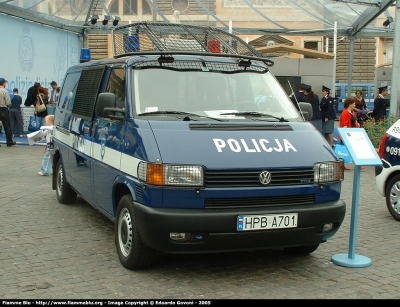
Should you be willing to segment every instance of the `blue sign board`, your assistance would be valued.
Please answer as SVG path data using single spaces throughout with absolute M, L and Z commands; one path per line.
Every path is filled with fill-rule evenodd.
M 382 163 L 366 132 L 363 128 L 338 128 L 338 132 L 352 159 L 355 165 L 354 170 L 352 205 L 350 231 L 349 250 L 348 254 L 337 254 L 332 256 L 332 262 L 338 265 L 349 267 L 366 267 L 372 264 L 370 259 L 364 256 L 355 254 L 356 234 L 357 230 L 358 208 L 359 195 L 360 177 L 360 166 L 367 166 L 382 165 Z

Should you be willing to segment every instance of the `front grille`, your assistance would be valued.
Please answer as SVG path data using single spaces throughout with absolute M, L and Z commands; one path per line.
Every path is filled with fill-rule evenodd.
M 217 187 L 253 187 L 286 186 L 308 184 L 314 183 L 314 169 L 298 169 L 292 170 L 273 170 L 269 171 L 271 175 L 271 182 L 267 185 L 263 185 L 260 183 L 259 176 L 263 170 L 251 171 L 213 171 L 207 170 L 204 172 L 205 180 L 205 186 L 210 188 Z
M 217 209 L 240 208 L 249 208 L 264 207 L 288 205 L 304 205 L 311 204 L 315 203 L 315 197 L 314 193 L 309 195 L 300 195 L 278 196 L 270 197 L 248 198 L 210 198 L 205 200 L 205 209 Z

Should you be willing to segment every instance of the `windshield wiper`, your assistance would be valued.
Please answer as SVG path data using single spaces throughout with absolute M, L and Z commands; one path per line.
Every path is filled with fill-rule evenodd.
M 289 121 L 285 119 L 282 117 L 277 117 L 270 114 L 261 113 L 253 111 L 249 112 L 237 112 L 223 113 L 219 115 L 229 115 L 242 116 L 247 117 L 245 116 L 260 117 L 268 117 L 273 118 L 279 120 L 279 122 L 287 122 Z
M 169 114 L 186 115 L 197 115 L 195 114 L 185 112 L 177 111 L 167 111 L 161 110 L 163 111 L 157 111 L 147 112 L 139 114 L 137 115 L 142 116 L 157 114 Z
M 199 117 L 211 119 L 217 121 L 229 121 L 225 119 L 221 119 L 207 116 L 201 115 L 195 113 L 191 113 L 180 111 L 171 111 L 163 110 L 161 111 L 155 111 L 138 114 L 138 116 L 157 115 L 157 114 L 166 115 L 172 114 L 173 115 L 184 115 L 186 116 L 182 119 L 185 121 L 191 121 L 190 116 L 194 116 Z

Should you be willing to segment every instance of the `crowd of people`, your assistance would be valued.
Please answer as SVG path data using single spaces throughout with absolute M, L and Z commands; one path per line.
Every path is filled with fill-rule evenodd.
M 298 103 L 301 102 L 307 102 L 312 105 L 313 115 L 310 121 L 315 127 L 319 131 L 323 134 L 332 148 L 334 148 L 334 141 L 333 136 L 334 126 L 334 122 L 336 118 L 336 114 L 333 97 L 330 96 L 331 89 L 323 85 L 322 86 L 322 90 L 323 96 L 320 102 L 318 96 L 311 89 L 311 85 L 301 84 L 300 87 L 299 92 L 291 95 L 291 100 L 299 110 Z M 362 91 L 357 89 L 355 97 L 349 97 L 344 100 L 344 109 L 340 116 L 339 123 L 339 128 L 358 128 L 362 127 L 362 115 L 369 111 L 362 95 Z M 387 86 L 378 87 L 379 93 L 374 102 L 374 108 L 371 114 L 371 119 L 374 119 L 375 121 L 382 120 L 386 117 L 386 105 L 384 97 L 388 94 L 388 90 Z M 351 169 L 345 166 L 344 170 L 349 170 Z M 360 169 L 363 170 L 364 166 Z
M 52 165 L 50 157 L 51 137 L 51 133 L 54 123 L 54 115 L 49 115 L 47 109 L 48 106 L 57 104 L 58 94 L 60 93 L 60 89 L 55 81 L 50 82 L 52 90 L 49 92 L 48 88 L 42 87 L 40 83 L 36 82 L 28 90 L 24 105 L 28 107 L 35 107 L 34 115 L 41 118 L 41 123 L 40 128 L 46 136 L 46 146 L 42 162 L 41 169 L 38 173 L 40 176 L 49 175 L 51 171 Z M 16 141 L 13 140 L 14 136 L 15 128 L 17 128 L 20 137 L 25 137 L 24 133 L 22 111 L 21 113 L 22 98 L 19 94 L 18 88 L 13 88 L 13 96 L 11 100 L 10 94 L 6 87 L 8 81 L 4 78 L 0 78 L 0 120 L 6 136 L 6 145 L 9 147 L 16 145 Z

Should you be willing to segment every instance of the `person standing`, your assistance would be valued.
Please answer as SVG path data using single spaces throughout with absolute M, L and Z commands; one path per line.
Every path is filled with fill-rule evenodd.
M 37 97 L 35 103 L 35 115 L 42 118 L 41 125 L 44 126 L 45 124 L 45 118 L 48 114 L 47 108 L 48 104 L 48 92 L 47 88 L 39 87 Z M 46 108 L 44 111 L 40 112 L 38 112 L 39 105 L 40 105 L 43 104 L 47 107 Z
M 382 120 L 386 117 L 386 105 L 384 97 L 387 95 L 388 91 L 387 86 L 383 86 L 378 88 L 379 92 L 378 96 L 375 98 L 374 103 L 374 108 L 372 114 L 375 120 L 375 121 Z
M 4 79 L 4 78 L 0 78 L 0 121 L 1 121 L 5 131 L 6 137 L 6 141 L 7 147 L 11 146 L 16 145 L 16 142 L 12 140 L 12 133 L 10 125 L 10 119 L 8 107 L 12 106 L 11 105 L 11 102 L 9 93 L 6 89 L 6 83 L 9 82 Z
M 322 134 L 322 116 L 320 108 L 319 99 L 318 95 L 315 94 L 312 90 L 310 85 L 305 85 L 303 86 L 305 93 L 305 102 L 307 102 L 311 104 L 312 105 L 313 115 L 311 120 L 310 121 L 311 125 L 312 123 L 316 129 Z
M 293 94 L 290 98 L 292 102 L 298 111 L 300 111 L 300 109 L 298 103 L 301 102 L 305 102 L 305 95 L 306 95 L 304 91 L 304 83 L 302 83 L 301 85 L 300 83 L 299 91 L 295 94 Z
M 355 109 L 356 105 L 356 99 L 353 97 L 349 97 L 345 99 L 344 104 L 344 108 L 341 114 L 339 124 L 340 128 L 359 128 L 359 125 L 354 115 L 353 114 L 353 110 Z
M 59 87 L 57 87 L 56 92 L 56 99 L 55 104 L 57 104 L 59 95 L 60 95 L 61 88 Z
M 56 82 L 54 81 L 53 80 L 50 84 L 52 88 L 52 90 L 50 92 L 49 104 L 51 105 L 55 104 L 53 105 L 57 104 L 57 89 L 58 87 Z
M 363 108 L 366 112 L 368 110 L 367 106 L 363 97 L 362 96 L 362 92 L 361 90 L 357 90 L 356 93 L 356 106 L 353 112 L 354 112 L 354 115 L 359 123 L 361 128 L 363 125 L 362 116 Z
M 332 148 L 333 146 L 333 138 L 334 122 L 336 117 L 336 113 L 334 107 L 334 102 L 333 97 L 330 96 L 330 91 L 331 89 L 323 85 L 322 88 L 323 97 L 321 99 L 320 106 L 322 118 L 322 130 L 328 143 L 329 143 Z
M 40 83 L 36 82 L 35 81 L 34 85 L 29 88 L 27 94 L 24 104 L 26 106 L 35 106 L 37 95 L 39 93 L 38 90 L 40 86 Z
M 52 165 L 51 155 L 52 141 L 52 134 L 54 123 L 54 115 L 49 115 L 45 117 L 45 126 L 41 126 L 40 129 L 45 133 L 46 137 L 46 147 L 44 152 L 44 156 L 42 160 L 41 169 L 38 173 L 38 174 L 42 176 L 46 176 L 50 174 L 51 173 Z
M 344 104 L 344 108 L 341 114 L 339 124 L 340 128 L 360 128 L 360 125 L 357 120 L 353 113 L 354 110 L 356 106 L 356 98 L 352 97 L 349 97 L 345 99 Z M 343 170 L 351 170 L 345 166 Z M 365 167 L 361 167 L 361 171 L 365 169 Z
M 11 105 L 9 109 L 10 121 L 10 125 L 12 133 L 12 135 L 15 131 L 15 124 L 17 124 L 19 136 L 24 138 L 23 131 L 23 120 L 21 111 L 22 97 L 18 94 L 18 90 L 19 89 L 15 88 L 13 90 L 14 96 L 12 100 L 11 101 Z

